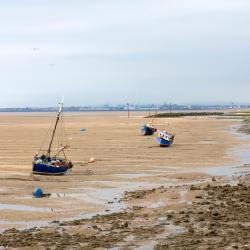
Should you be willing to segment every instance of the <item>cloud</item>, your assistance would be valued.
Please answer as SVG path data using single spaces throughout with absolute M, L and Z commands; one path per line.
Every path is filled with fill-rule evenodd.
M 216 100 L 222 100 L 221 91 L 229 86 L 229 93 L 222 98 L 230 100 L 237 99 L 240 95 L 243 101 L 248 98 L 246 94 L 239 95 L 239 91 L 247 87 L 246 83 L 250 81 L 247 66 L 250 62 L 250 32 L 248 31 L 250 2 L 246 0 L 216 0 L 135 0 L 131 1 L 113 0 L 72 1 L 26 0 L 22 1 L 14 0 L 1 3 L 0 14 L 0 83 L 3 90 L 12 95 L 5 95 L 0 101 L 0 106 L 7 103 L 22 105 L 53 105 L 54 97 L 60 94 L 64 95 L 72 105 L 101 102 L 137 101 L 193 101 L 209 98 Z M 42 95 L 46 96 L 46 101 L 38 99 Z M 206 93 L 214 93 L 208 97 Z M 218 88 L 218 93 L 213 90 Z

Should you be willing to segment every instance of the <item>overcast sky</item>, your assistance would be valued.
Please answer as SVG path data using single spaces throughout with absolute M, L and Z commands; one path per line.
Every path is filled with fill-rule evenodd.
M 0 107 L 31 106 L 55 106 L 61 96 L 65 96 L 65 105 L 76 105 L 132 102 L 136 103 L 155 102 L 189 103 L 200 102 L 250 102 L 250 0 L 244 0 L 70 0 L 9 0 L 0 2 L 0 78 L 1 94 Z

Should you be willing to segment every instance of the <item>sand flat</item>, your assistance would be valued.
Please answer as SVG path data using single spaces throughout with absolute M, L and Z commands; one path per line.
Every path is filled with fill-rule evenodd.
M 160 129 L 172 128 L 176 136 L 175 142 L 171 148 L 161 148 L 156 144 L 154 136 L 145 137 L 140 134 L 140 127 L 147 121 L 144 117 L 147 113 L 137 112 L 132 112 L 129 121 L 125 112 L 89 112 L 85 113 L 66 113 L 64 117 L 67 136 L 70 140 L 71 149 L 68 153 L 69 159 L 76 163 L 73 169 L 68 175 L 60 177 L 30 176 L 32 159 L 40 146 L 54 117 L 54 113 L 0 113 L 0 179 L 2 191 L 0 189 L 0 204 L 15 204 L 34 207 L 45 207 L 52 210 L 49 212 L 33 214 L 28 211 L 2 210 L 0 214 L 0 221 L 11 221 L 50 220 L 70 218 L 107 210 L 120 210 L 124 204 L 118 205 L 114 199 L 122 198 L 122 192 L 146 188 L 151 188 L 163 185 L 172 185 L 189 183 L 197 179 L 208 179 L 208 174 L 204 173 L 202 169 L 219 166 L 236 166 L 241 164 L 241 158 L 236 154 L 232 153 L 234 149 L 249 144 L 232 132 L 232 127 L 240 125 L 238 120 L 218 119 L 211 117 L 174 118 L 170 119 L 166 118 L 157 119 L 154 124 Z M 35 186 L 41 186 L 45 192 L 52 193 L 51 197 L 38 200 L 32 198 L 32 192 Z M 85 165 L 80 164 L 88 161 L 90 157 L 94 157 L 97 162 Z M 80 132 L 80 128 L 85 128 L 87 132 Z M 4 227 L 4 222 L 0 226 Z

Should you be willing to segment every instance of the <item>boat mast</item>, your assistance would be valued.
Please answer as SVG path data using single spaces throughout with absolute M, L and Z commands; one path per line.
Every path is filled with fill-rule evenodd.
M 61 111 L 62 113 L 63 105 L 63 100 L 59 103 L 60 105 L 59 110 L 57 115 L 55 124 L 54 129 L 53 131 L 51 140 L 49 145 L 48 152 L 48 157 L 50 157 L 51 149 L 51 148 L 55 134 L 57 127 L 60 117 Z

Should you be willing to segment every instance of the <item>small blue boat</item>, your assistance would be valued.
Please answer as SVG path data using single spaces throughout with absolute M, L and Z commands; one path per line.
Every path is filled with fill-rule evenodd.
M 156 142 L 162 147 L 167 147 L 171 146 L 174 140 L 174 135 L 166 132 L 167 131 L 161 131 L 160 130 L 159 135 L 156 139 Z
M 61 102 L 60 105 L 59 111 L 57 115 L 56 120 L 50 141 L 48 149 L 39 156 L 39 152 L 35 154 L 33 162 L 32 167 L 32 173 L 34 174 L 47 175 L 62 175 L 69 171 L 73 166 L 72 162 L 67 159 L 66 157 L 65 150 L 68 146 L 67 145 L 63 146 L 58 143 L 58 146 L 56 150 L 57 151 L 55 155 L 52 155 L 52 146 L 57 128 L 63 111 L 63 102 Z M 59 157 L 61 153 L 63 153 L 63 157 Z
M 152 126 L 152 125 L 148 123 L 149 124 L 145 124 L 142 128 L 142 131 L 143 135 L 152 135 L 158 130 Z

